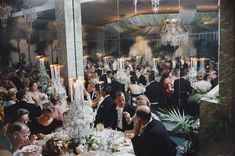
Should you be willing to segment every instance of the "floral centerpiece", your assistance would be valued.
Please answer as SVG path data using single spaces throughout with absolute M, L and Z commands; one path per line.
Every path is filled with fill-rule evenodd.
M 38 73 L 39 78 L 38 85 L 41 92 L 45 92 L 48 87 L 48 81 L 50 78 L 46 71 L 46 69 L 44 63 L 46 59 L 47 61 L 47 58 L 43 56 L 37 56 L 37 57 L 39 60 L 39 75 Z
M 63 65 L 56 64 L 52 64 L 51 66 L 50 64 L 51 78 L 51 85 L 47 90 L 47 94 L 51 95 L 50 96 L 54 94 L 58 94 L 60 98 L 59 97 L 60 101 L 59 104 L 62 105 L 68 106 L 67 105 L 66 97 L 67 99 L 66 91 L 65 87 L 61 84 L 60 69 L 62 66 Z

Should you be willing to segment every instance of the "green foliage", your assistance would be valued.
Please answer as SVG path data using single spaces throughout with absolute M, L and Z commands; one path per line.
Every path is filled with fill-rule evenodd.
M 182 115 L 178 109 L 173 109 L 167 110 L 161 109 L 159 112 L 159 113 L 161 120 L 163 120 L 176 123 L 177 125 L 177 132 L 188 134 L 194 134 L 198 133 L 198 120 L 193 120 L 191 116 L 185 115 L 183 111 Z
M 197 120 L 192 119 L 192 117 L 184 114 L 184 112 L 180 113 L 181 112 L 177 109 L 170 109 L 168 110 L 164 109 L 160 109 L 160 111 L 158 112 L 161 119 L 161 120 L 175 123 L 177 126 L 176 132 L 181 133 L 183 133 L 186 139 L 185 144 L 184 142 L 185 149 L 185 153 L 183 154 L 190 155 L 191 155 L 196 151 L 198 143 L 198 139 L 199 119 Z
M 189 104 L 193 103 L 197 103 L 198 104 L 203 96 L 208 92 L 205 92 L 198 90 L 196 91 L 195 91 L 188 97 L 187 102 Z

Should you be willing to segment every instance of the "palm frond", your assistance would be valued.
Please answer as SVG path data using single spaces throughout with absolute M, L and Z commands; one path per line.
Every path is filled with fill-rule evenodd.
M 179 109 L 172 109 L 168 110 L 164 109 L 160 109 L 160 111 L 158 112 L 161 119 L 162 120 L 170 122 L 175 122 L 177 126 L 177 131 L 183 133 L 190 134 L 199 132 L 198 131 L 198 121 L 193 120 L 190 116 L 184 114 L 184 112 L 180 113 Z

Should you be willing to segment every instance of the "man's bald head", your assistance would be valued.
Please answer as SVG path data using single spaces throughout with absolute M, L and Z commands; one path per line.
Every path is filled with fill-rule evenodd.
M 137 106 L 136 113 L 137 117 L 138 117 L 144 121 L 144 122 L 148 122 L 151 118 L 151 112 L 150 108 L 146 105 L 142 105 L 138 107 Z

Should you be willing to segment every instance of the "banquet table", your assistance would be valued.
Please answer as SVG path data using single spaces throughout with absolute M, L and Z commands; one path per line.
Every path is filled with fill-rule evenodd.
M 80 153 L 79 156 L 130 156 L 134 156 L 134 153 L 132 143 L 130 139 L 126 138 L 125 137 L 123 132 L 113 130 L 109 129 L 103 129 L 102 131 L 98 131 L 94 129 L 92 133 L 95 137 L 99 139 L 101 143 L 105 144 L 106 141 L 109 140 L 113 143 L 112 144 L 116 146 L 115 150 L 113 151 L 110 149 L 105 148 L 94 150 L 87 151 L 83 153 Z M 54 138 L 58 138 L 63 140 L 67 140 L 69 139 L 67 131 L 61 130 L 54 133 L 47 135 L 42 139 L 40 140 L 36 140 L 33 145 L 37 145 L 41 147 L 46 144 L 46 141 L 53 137 Z M 78 156 L 69 150 L 65 155 L 66 156 Z M 28 155 L 26 156 L 32 156 L 30 155 L 26 154 Z M 41 154 L 37 155 L 40 156 L 41 156 Z

